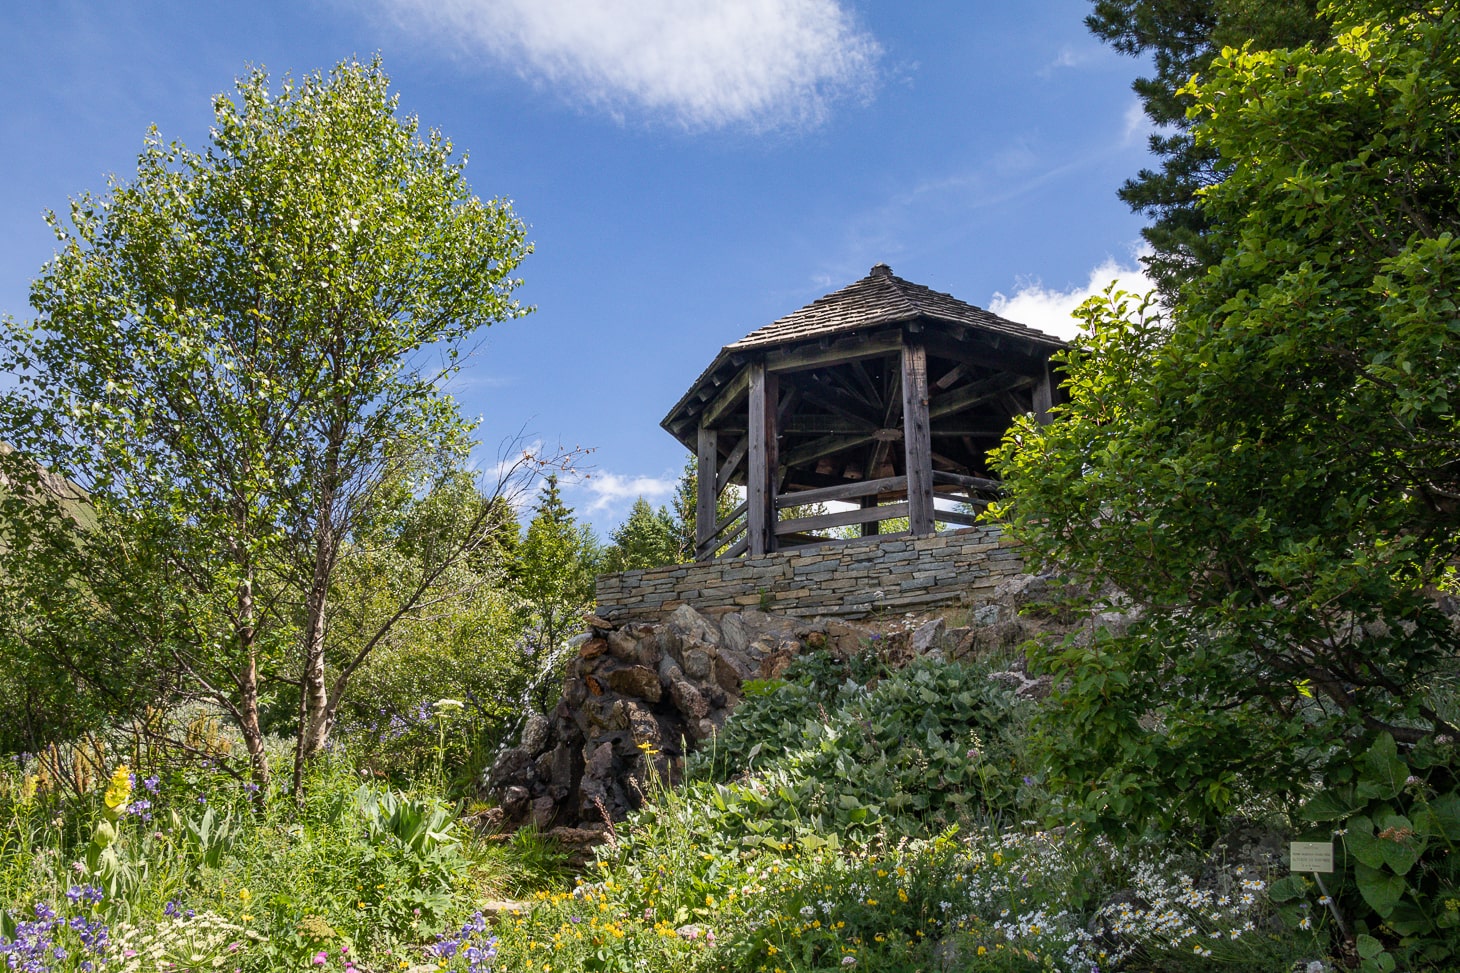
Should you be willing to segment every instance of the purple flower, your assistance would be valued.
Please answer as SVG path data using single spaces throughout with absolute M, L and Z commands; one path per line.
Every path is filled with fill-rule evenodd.
M 155 795 L 158 791 L 160 780 L 155 774 L 146 778 L 142 781 L 143 785 L 148 792 Z

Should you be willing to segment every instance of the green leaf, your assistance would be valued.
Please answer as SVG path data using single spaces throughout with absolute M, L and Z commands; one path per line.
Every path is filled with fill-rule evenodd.
M 1346 788 L 1332 788 L 1321 792 L 1311 798 L 1304 804 L 1300 813 L 1305 820 L 1320 822 L 1339 820 L 1347 817 L 1361 805 L 1355 803 L 1348 794 Z
M 1355 868 L 1355 880 L 1362 897 L 1381 918 L 1386 917 L 1392 912 L 1407 888 L 1407 884 L 1403 877 L 1360 863 Z

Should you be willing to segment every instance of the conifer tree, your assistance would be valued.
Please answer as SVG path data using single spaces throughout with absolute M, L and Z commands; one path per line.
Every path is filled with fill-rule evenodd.
M 608 553 L 606 566 L 609 571 L 622 571 L 661 566 L 679 562 L 681 555 L 681 539 L 678 523 L 667 507 L 662 506 L 656 511 L 642 496 L 636 499 L 629 516 L 612 534 L 613 546 Z
M 511 573 L 515 592 L 519 600 L 519 613 L 526 628 L 524 647 L 546 663 L 576 628 L 578 616 L 593 604 L 595 577 L 600 559 L 598 547 L 590 528 L 577 522 L 571 509 L 563 502 L 556 475 L 549 475 L 545 480 L 524 537 L 513 556 Z

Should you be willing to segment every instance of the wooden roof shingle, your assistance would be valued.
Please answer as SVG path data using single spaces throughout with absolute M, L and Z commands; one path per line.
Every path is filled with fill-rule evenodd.
M 722 348 L 661 422 L 661 426 L 693 449 L 692 437 L 685 424 L 702 407 L 707 382 L 718 384 L 743 356 L 803 342 L 823 340 L 915 322 L 941 324 L 982 332 L 996 338 L 1005 337 L 1052 352 L 1064 346 L 1062 339 L 1007 319 L 943 293 L 895 276 L 887 264 L 877 263 L 865 277 L 824 296 Z
M 917 319 L 931 319 L 1008 335 L 1057 348 L 1064 344 L 1056 337 L 999 316 L 923 285 L 913 283 L 894 275 L 888 265 L 880 263 L 872 268 L 869 275 L 837 291 L 830 293 L 725 347 L 725 352 L 763 348 Z

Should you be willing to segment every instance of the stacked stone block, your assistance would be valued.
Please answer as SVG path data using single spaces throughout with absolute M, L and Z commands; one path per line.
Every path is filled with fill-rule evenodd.
M 766 555 L 646 569 L 601 576 L 597 583 L 597 614 L 615 622 L 660 620 L 685 603 L 705 613 L 752 608 L 787 616 L 860 618 L 876 612 L 915 611 L 946 604 L 985 601 L 1002 581 L 1023 571 L 1017 546 L 994 524 L 912 538 L 850 540 Z

